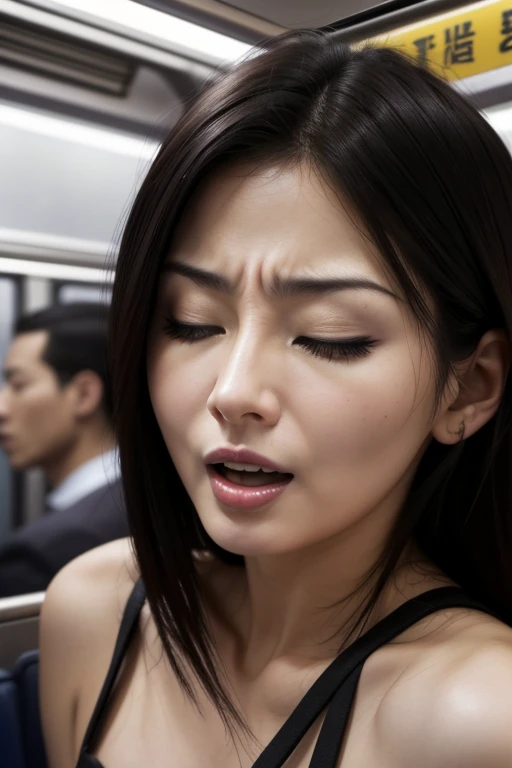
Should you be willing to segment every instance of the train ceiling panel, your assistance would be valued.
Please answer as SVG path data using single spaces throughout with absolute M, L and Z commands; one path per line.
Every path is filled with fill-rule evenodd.
M 331 24 L 352 15 L 375 7 L 382 4 L 384 0 L 379 1 L 373 0 L 286 0 L 279 2 L 275 0 L 236 0 L 236 2 L 224 2 L 220 0 L 137 0 L 143 4 L 151 5 L 167 12 L 181 15 L 184 9 L 188 9 L 191 14 L 207 14 L 220 20 L 250 24 L 251 18 L 255 30 L 259 27 L 263 34 L 273 32 L 270 25 L 285 29 L 322 26 Z M 267 31 L 263 26 L 268 23 Z
M 273 0 L 238 0 L 234 2 L 222 3 L 264 19 L 285 28 L 298 28 L 324 26 L 338 21 L 349 16 L 369 9 L 382 4 L 373 0 L 313 0 L 294 0 L 286 2 L 277 2 Z

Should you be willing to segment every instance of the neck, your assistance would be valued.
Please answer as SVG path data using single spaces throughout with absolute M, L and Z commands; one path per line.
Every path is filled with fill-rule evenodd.
M 344 637 L 353 627 L 353 622 L 374 584 L 371 580 L 365 583 L 369 573 L 382 555 L 396 515 L 384 514 L 382 509 L 369 515 L 350 530 L 297 552 L 260 557 L 246 558 L 246 578 L 242 603 L 238 617 L 239 657 L 247 675 L 256 676 L 273 661 L 284 656 L 308 662 L 324 662 L 338 653 Z M 412 565 L 427 561 L 412 543 L 403 552 L 395 578 L 391 579 L 379 598 L 369 618 L 368 628 L 406 600 L 432 587 L 434 567 L 427 564 L 424 580 Z
M 110 429 L 102 427 L 83 430 L 77 439 L 58 454 L 51 457 L 42 467 L 52 488 L 57 487 L 78 468 L 90 460 L 115 447 L 115 441 L 114 436 Z

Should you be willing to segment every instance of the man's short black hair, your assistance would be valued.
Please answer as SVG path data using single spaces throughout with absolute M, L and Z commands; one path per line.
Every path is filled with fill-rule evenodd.
M 103 304 L 90 302 L 55 305 L 23 316 L 16 322 L 15 335 L 45 330 L 49 335 L 48 343 L 42 357 L 43 361 L 54 369 L 62 385 L 66 384 L 79 372 L 85 370 L 93 370 L 103 382 L 104 394 L 103 401 L 106 412 L 110 419 L 112 412 L 107 363 L 107 334 L 109 307 Z

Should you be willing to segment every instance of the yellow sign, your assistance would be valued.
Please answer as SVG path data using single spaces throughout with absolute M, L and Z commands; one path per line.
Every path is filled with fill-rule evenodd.
M 447 80 L 455 80 L 512 64 L 512 0 L 489 0 L 467 6 L 463 9 L 437 16 L 430 20 L 419 22 L 378 37 L 375 41 L 379 44 L 401 48 L 412 54 L 421 61 L 431 64 L 435 70 L 442 69 Z

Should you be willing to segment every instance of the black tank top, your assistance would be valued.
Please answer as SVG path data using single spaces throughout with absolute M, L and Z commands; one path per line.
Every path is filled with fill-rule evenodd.
M 406 602 L 374 626 L 336 657 L 307 692 L 282 727 L 253 764 L 253 768 L 281 768 L 318 717 L 326 710 L 326 714 L 315 747 L 309 768 L 335 768 L 348 721 L 360 675 L 365 661 L 371 654 L 419 621 L 437 611 L 449 608 L 467 608 L 493 615 L 493 613 L 458 587 L 441 587 L 424 593 Z M 142 582 L 138 580 L 126 605 L 112 659 L 107 675 L 85 735 L 76 768 L 103 768 L 99 760 L 89 753 L 104 714 L 123 659 L 138 623 L 139 615 L 145 600 L 145 594 Z M 170 764 L 167 768 L 180 768 Z

